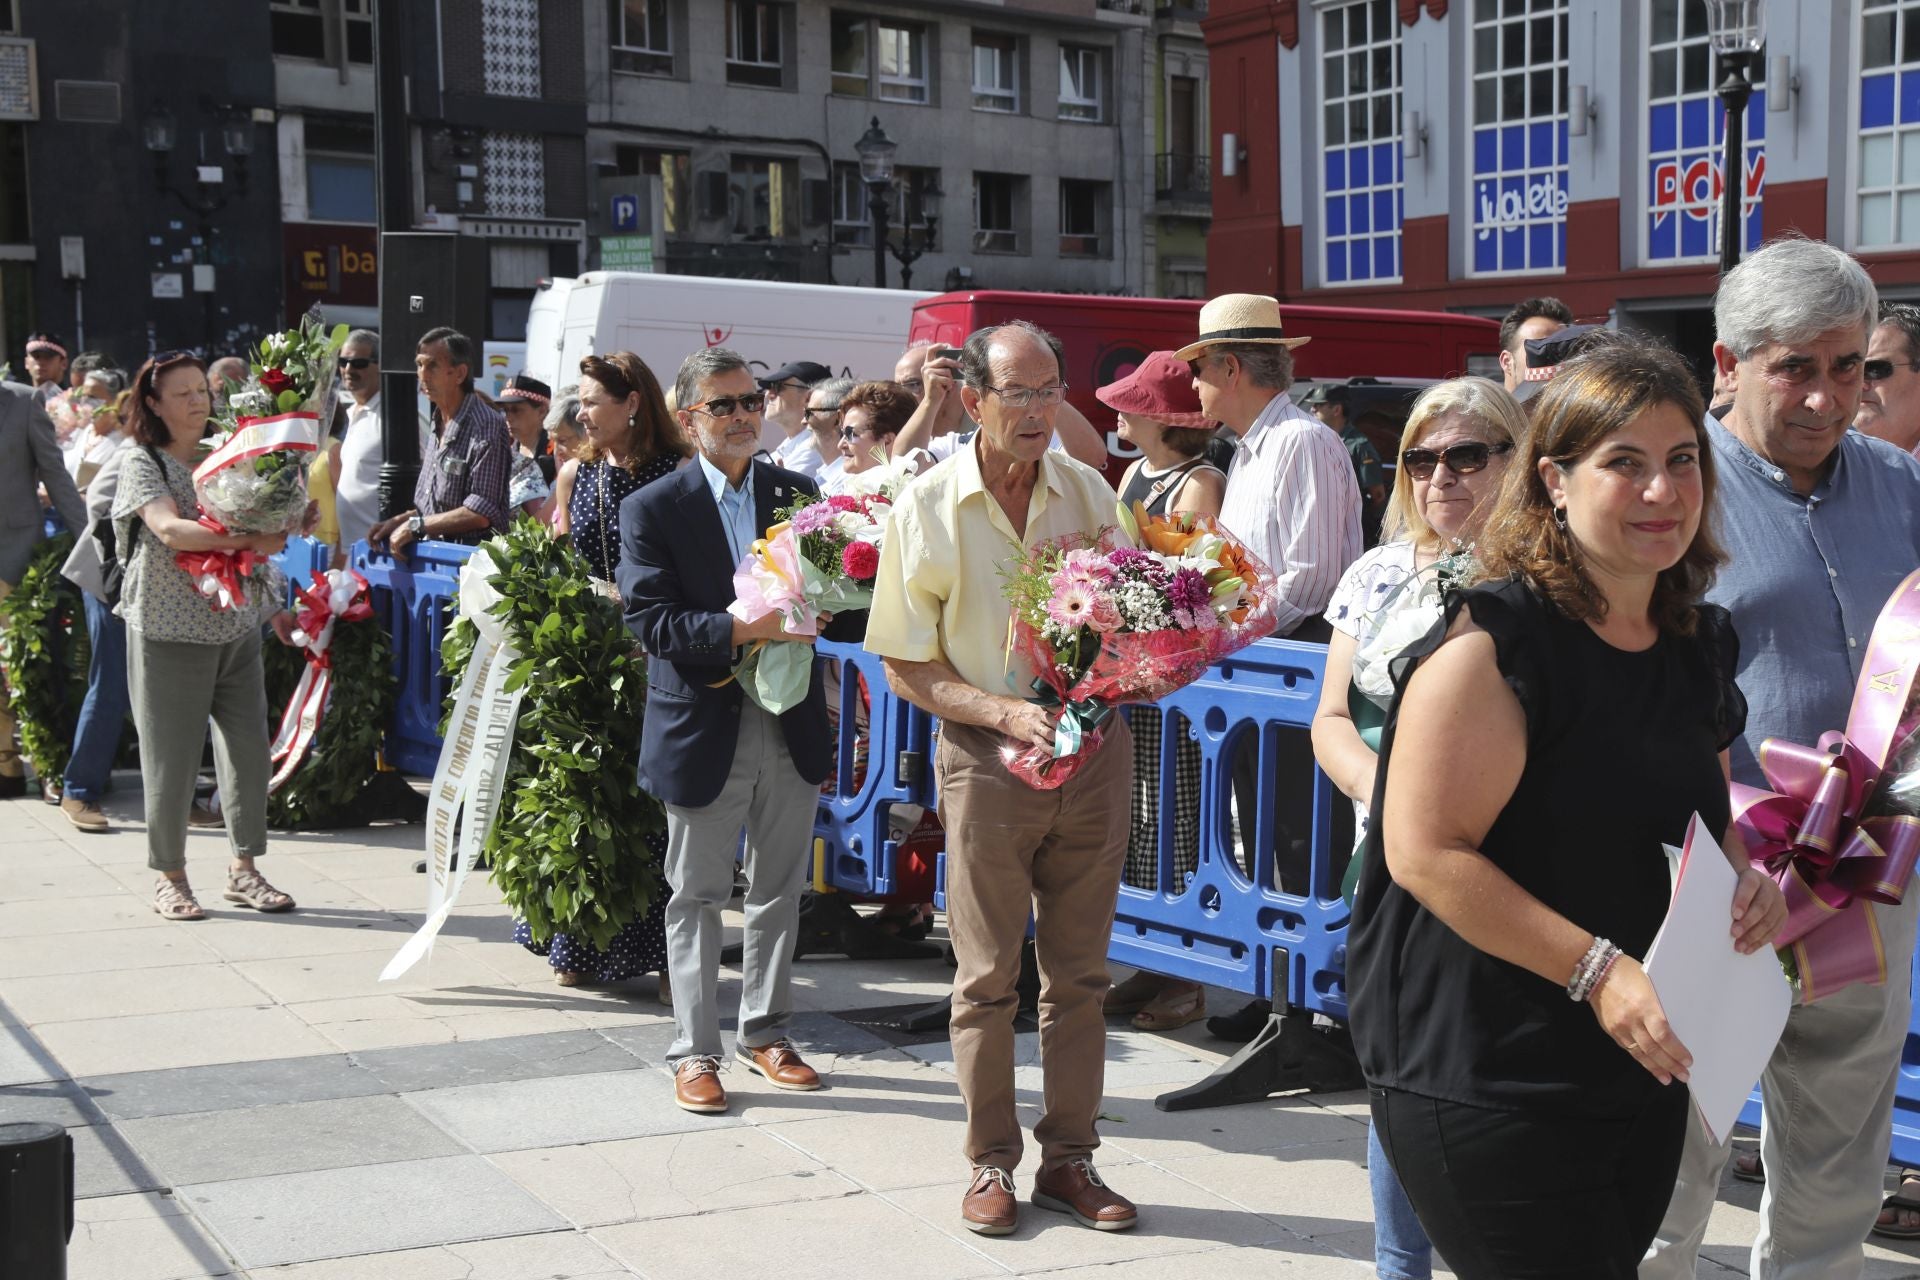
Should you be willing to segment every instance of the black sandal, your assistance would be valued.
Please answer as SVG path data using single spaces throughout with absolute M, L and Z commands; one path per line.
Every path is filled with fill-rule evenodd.
M 1749 1153 L 1741 1152 L 1735 1154 L 1731 1162 L 1731 1174 L 1737 1180 L 1754 1184 L 1764 1184 L 1766 1180 L 1764 1165 L 1760 1153 L 1756 1150 L 1752 1153 L 1753 1163 L 1751 1170 L 1742 1166 L 1742 1157 Z
M 1910 1226 L 1900 1226 L 1897 1220 L 1891 1224 L 1884 1224 L 1876 1221 L 1870 1230 L 1873 1235 L 1896 1240 L 1907 1240 L 1920 1239 L 1920 1222 Z M 1920 1200 L 1899 1194 L 1886 1197 L 1881 1207 L 1881 1213 L 1891 1210 L 1905 1210 L 1920 1213 Z

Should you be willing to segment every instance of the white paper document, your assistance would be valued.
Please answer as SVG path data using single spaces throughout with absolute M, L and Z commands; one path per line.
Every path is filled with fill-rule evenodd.
M 1743 956 L 1735 949 L 1731 935 L 1731 904 L 1738 878 L 1723 852 L 1696 814 L 1690 823 L 1670 910 L 1643 963 L 1674 1034 L 1693 1057 L 1689 1083 L 1695 1103 L 1714 1140 L 1724 1142 L 1763 1070 L 1786 1024 L 1793 994 L 1771 946 Z

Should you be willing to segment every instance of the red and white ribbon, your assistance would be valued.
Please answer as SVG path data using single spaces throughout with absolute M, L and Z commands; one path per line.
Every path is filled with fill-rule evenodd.
M 281 451 L 314 452 L 318 450 L 319 422 L 317 413 L 297 411 L 265 418 L 241 418 L 234 431 L 205 459 L 194 469 L 193 480 L 200 482 L 239 461 Z
M 313 571 L 311 587 L 295 591 L 302 604 L 291 640 L 306 651 L 306 666 L 287 706 L 271 747 L 271 761 L 276 767 L 268 788 L 271 794 L 293 776 L 307 756 L 325 714 L 331 688 L 331 646 L 337 623 L 366 620 L 373 616 L 369 584 L 363 576 L 351 570 Z

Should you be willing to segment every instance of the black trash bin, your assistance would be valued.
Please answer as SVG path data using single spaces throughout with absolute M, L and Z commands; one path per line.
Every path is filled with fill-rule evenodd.
M 66 1248 L 74 1226 L 74 1161 L 72 1140 L 62 1126 L 43 1122 L 0 1124 L 0 1276 L 12 1280 L 66 1280 Z

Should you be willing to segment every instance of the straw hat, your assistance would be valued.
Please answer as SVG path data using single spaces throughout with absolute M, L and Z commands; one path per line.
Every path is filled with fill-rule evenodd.
M 1293 348 L 1311 341 L 1310 337 L 1289 338 L 1284 335 L 1278 301 L 1272 297 L 1250 294 L 1226 294 L 1208 301 L 1200 311 L 1198 339 L 1174 353 L 1176 360 L 1193 360 L 1209 346 L 1225 343 L 1275 344 Z
M 1128 376 L 1094 391 L 1097 401 L 1118 412 L 1148 418 L 1173 428 L 1200 428 L 1214 425 L 1202 411 L 1188 366 L 1167 350 L 1150 353 Z

